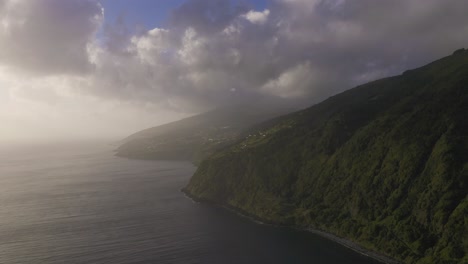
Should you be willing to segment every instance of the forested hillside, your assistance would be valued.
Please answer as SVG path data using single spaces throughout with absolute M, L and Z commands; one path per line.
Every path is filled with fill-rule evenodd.
M 376 81 L 354 88 L 307 109 L 264 123 L 249 131 L 242 139 L 212 155 L 202 163 L 184 191 L 197 199 L 229 207 L 271 223 L 323 230 L 358 243 L 364 247 L 387 255 L 406 263 L 468 263 L 468 94 L 468 51 L 462 49 L 447 57 L 420 68 L 408 71 L 401 75 Z

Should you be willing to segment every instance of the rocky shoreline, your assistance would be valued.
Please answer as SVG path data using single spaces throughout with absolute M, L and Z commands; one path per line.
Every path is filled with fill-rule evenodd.
M 385 255 L 372 251 L 366 249 L 362 247 L 358 244 L 349 240 L 337 236 L 332 234 L 325 231 L 313 229 L 306 229 L 306 231 L 316 234 L 328 239 L 336 242 L 356 252 L 374 259 L 380 262 L 387 264 L 399 264 L 402 262 L 399 262 Z
M 214 206 L 223 208 L 228 210 L 242 217 L 246 217 L 252 221 L 262 224 L 266 224 L 274 226 L 283 227 L 307 231 L 338 243 L 358 253 L 371 258 L 380 262 L 384 264 L 401 264 L 401 262 L 395 260 L 383 254 L 366 249 L 354 242 L 337 236 L 328 232 L 322 230 L 314 229 L 309 228 L 309 229 L 298 228 L 293 226 L 284 226 L 269 222 L 256 216 L 237 208 L 230 206 L 223 205 L 215 203 L 209 200 L 199 198 L 190 193 L 189 191 L 184 188 L 180 191 L 185 194 L 185 196 L 195 202 L 208 204 Z

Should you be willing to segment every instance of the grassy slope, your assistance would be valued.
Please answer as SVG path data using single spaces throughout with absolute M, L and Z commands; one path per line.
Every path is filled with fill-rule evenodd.
M 365 247 L 385 254 L 407 263 L 468 263 L 467 251 L 468 247 L 468 197 L 468 51 L 447 57 L 421 68 L 405 72 L 403 75 L 379 80 L 342 93 L 308 109 L 260 125 L 232 146 L 216 153 L 202 163 L 184 191 L 195 197 L 234 208 L 269 222 L 324 230 L 356 242 Z

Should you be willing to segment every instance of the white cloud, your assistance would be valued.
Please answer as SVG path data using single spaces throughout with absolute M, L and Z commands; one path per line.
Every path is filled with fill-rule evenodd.
M 284 98 L 288 98 L 299 97 L 304 95 L 306 91 L 315 85 L 319 85 L 321 80 L 320 78 L 319 71 L 312 69 L 310 62 L 306 62 L 300 64 L 285 71 L 281 73 L 278 77 L 268 81 L 265 85 L 261 86 L 263 91 L 268 94 L 272 94 L 276 96 Z
M 206 42 L 202 37 L 198 36 L 197 32 L 192 28 L 187 28 L 184 33 L 182 37 L 182 44 L 181 48 L 177 52 L 180 57 L 182 62 L 189 65 L 194 65 L 198 63 L 204 49 Z
M 252 10 L 241 16 L 246 19 L 250 22 L 254 24 L 263 24 L 267 22 L 269 14 L 270 14 L 270 10 L 266 9 L 264 11 L 260 12 Z
M 151 30 L 145 35 L 138 37 L 134 36 L 131 40 L 132 44 L 132 48 L 136 51 L 140 59 L 143 63 L 156 64 L 158 63 L 158 59 L 169 54 L 172 50 L 170 40 L 168 39 L 169 35 L 169 31 L 165 29 L 156 28 Z

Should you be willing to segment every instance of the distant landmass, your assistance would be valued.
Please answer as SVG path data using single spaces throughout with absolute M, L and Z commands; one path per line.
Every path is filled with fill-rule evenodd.
M 372 82 L 344 92 L 310 108 L 271 120 L 256 126 L 243 135 L 241 140 L 232 141 L 231 133 L 209 133 L 210 129 L 191 131 L 194 136 L 204 140 L 194 140 L 194 145 L 203 146 L 209 139 L 229 145 L 217 150 L 208 143 L 208 149 L 215 152 L 202 162 L 184 192 L 196 199 L 227 207 L 269 223 L 325 231 L 358 244 L 367 249 L 381 253 L 406 263 L 468 263 L 468 76 L 468 50 L 461 49 L 449 56 L 417 69 L 407 71 L 401 75 Z M 240 112 L 238 128 L 247 126 L 262 118 L 252 118 L 250 122 L 242 123 L 244 113 Z M 229 125 L 219 121 L 212 129 L 218 131 Z M 167 128 L 184 130 L 175 123 Z M 234 129 L 233 134 L 238 133 L 239 129 Z M 186 152 L 187 157 L 194 152 Z
M 224 147 L 234 142 L 241 134 L 245 130 L 255 124 L 292 111 L 295 109 L 285 104 L 278 104 L 263 102 L 258 104 L 240 104 L 228 106 L 180 120 L 175 122 L 147 129 L 134 134 L 123 140 L 121 145 L 117 150 L 116 155 L 119 156 L 137 159 L 183 160 L 188 160 L 197 163 L 202 159 L 215 151 Z

